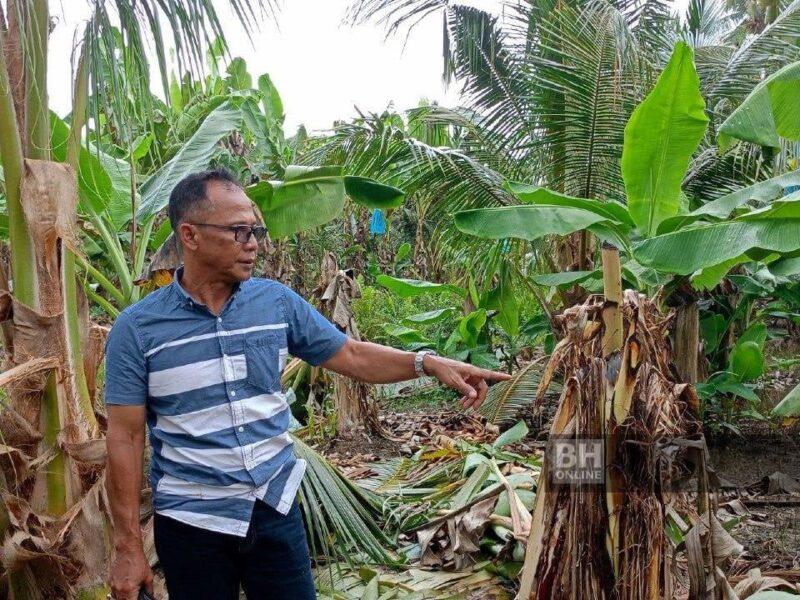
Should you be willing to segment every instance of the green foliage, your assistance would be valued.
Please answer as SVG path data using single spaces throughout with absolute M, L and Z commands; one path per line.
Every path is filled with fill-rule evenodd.
M 646 236 L 654 236 L 661 221 L 676 215 L 680 208 L 681 185 L 690 160 L 703 136 L 709 120 L 704 111 L 705 107 L 691 48 L 680 41 L 675 47 L 671 59 L 646 98 L 633 112 L 626 127 L 622 158 L 622 170 L 628 201 L 628 209 L 639 230 Z
M 458 307 L 446 307 L 405 317 L 402 325 L 397 322 L 385 323 L 383 328 L 386 333 L 403 343 L 409 351 L 425 347 L 436 349 L 441 354 L 468 361 L 486 368 L 497 369 L 500 364 L 497 353 L 507 358 L 511 366 L 517 352 L 533 339 L 520 324 L 520 319 L 529 314 L 520 307 L 534 305 L 534 299 L 524 295 L 526 302 L 520 301 L 508 268 L 503 264 L 497 275 L 488 281 L 495 284 L 479 293 L 474 281 L 470 278 L 469 289 L 455 288 L 459 295 L 466 292 L 475 310 L 459 315 Z M 401 298 L 411 298 L 433 293 L 452 291 L 451 286 L 424 281 L 400 279 L 378 274 L 377 282 Z M 438 335 L 425 335 L 420 326 L 439 324 Z
M 531 362 L 515 373 L 511 380 L 500 382 L 490 387 L 485 402 L 478 410 L 490 422 L 500 424 L 506 424 L 517 418 L 524 406 L 532 406 L 541 377 L 543 366 L 541 362 Z
M 462 297 L 466 291 L 458 286 L 447 284 L 442 284 L 425 281 L 399 278 L 392 277 L 387 275 L 379 275 L 376 279 L 377 283 L 401 297 L 407 298 L 425 294 L 451 293 Z
M 336 217 L 342 210 L 345 200 L 345 190 L 341 167 L 313 167 L 291 166 L 286 169 L 283 182 L 262 181 L 247 189 L 247 193 L 260 209 L 272 237 L 278 238 L 287 236 L 302 230 L 325 224 Z
M 505 431 L 493 442 L 492 446 L 495 448 L 501 448 L 504 446 L 514 444 L 524 439 L 529 432 L 529 430 L 524 421 L 519 421 L 512 427 Z
M 741 382 L 741 375 L 729 372 L 718 372 L 710 376 L 706 382 L 696 384 L 696 388 L 701 401 L 701 417 L 704 423 L 714 432 L 728 431 L 740 434 L 737 424 L 744 419 L 766 420 L 765 416 L 760 412 L 760 401 L 751 384 Z
M 721 264 L 741 256 L 743 252 L 757 257 L 761 251 L 784 253 L 792 252 L 800 248 L 800 203 L 776 202 L 766 211 L 749 213 L 735 219 L 718 223 L 688 227 L 639 242 L 634 246 L 634 255 L 641 264 L 662 271 L 686 275 L 705 268 Z
M 399 412 L 418 411 L 428 412 L 439 409 L 451 409 L 458 398 L 458 394 L 450 388 L 440 385 L 432 386 L 412 386 L 409 390 L 394 396 L 386 397 L 379 399 L 382 409 Z
M 582 283 L 589 279 L 602 279 L 602 272 L 600 269 L 591 271 L 573 271 L 532 275 L 531 280 L 539 285 L 549 287 L 568 287 Z
M 487 309 L 497 311 L 495 321 L 498 325 L 509 337 L 514 338 L 519 334 L 519 307 L 516 294 L 513 285 L 513 279 L 505 264 L 503 266 L 496 286 L 485 293 L 479 301 L 479 305 Z
M 401 297 L 384 288 L 371 286 L 362 286 L 362 296 L 353 300 L 352 306 L 356 322 L 363 337 L 377 343 L 392 344 L 397 341 L 385 331 L 384 324 L 389 323 L 396 324 L 408 322 L 409 317 L 440 310 L 441 298 L 435 295 L 423 295 L 408 297 Z M 444 311 L 446 316 L 429 323 L 408 323 L 424 336 L 435 339 L 452 329 L 457 321 L 454 309 Z
M 786 66 L 771 75 L 755 87 L 749 95 L 728 117 L 719 129 L 718 137 L 720 145 L 723 150 L 730 146 L 733 138 L 775 148 L 781 148 L 781 138 L 800 142 L 800 116 L 797 109 L 797 103 L 800 96 L 800 61 Z
M 228 102 L 224 102 L 207 116 L 197 130 L 172 158 L 147 180 L 140 188 L 142 199 L 137 217 L 141 220 L 153 217 L 167 205 L 171 191 L 180 179 L 191 173 L 207 168 L 220 140 L 240 127 L 242 118 L 240 109 Z
M 604 217 L 595 213 L 568 207 L 545 205 L 534 205 L 532 206 L 519 206 L 485 209 L 476 209 L 459 212 L 455 216 L 455 226 L 463 232 L 486 239 L 502 239 L 515 237 L 531 241 L 550 235 L 565 235 L 588 228 L 595 224 L 606 222 Z
M 740 381 L 752 381 L 763 375 L 765 364 L 763 353 L 763 348 L 755 341 L 740 341 L 734 347 L 731 353 L 730 366 L 730 371 L 735 374 Z
M 81 147 L 78 162 L 78 179 L 79 209 L 83 214 L 92 213 L 101 214 L 107 217 L 115 231 L 125 225 L 130 219 L 130 165 L 113 157 L 96 148 Z M 51 112 L 51 150 L 53 159 L 62 162 L 67 161 L 67 147 L 70 127 L 61 119 Z
M 307 467 L 300 489 L 301 508 L 308 528 L 312 534 L 312 549 L 316 554 L 347 561 L 351 561 L 354 552 L 362 553 L 371 560 L 379 564 L 394 564 L 398 561 L 391 549 L 392 544 L 378 525 L 376 519 L 380 504 L 374 495 L 354 484 L 335 469 L 319 454 L 297 437 L 293 436 L 295 451 L 298 457 L 306 461 Z
M 367 177 L 346 175 L 344 179 L 345 190 L 349 198 L 357 203 L 370 209 L 386 209 L 395 208 L 401 205 L 405 198 L 404 192 L 401 190 L 392 186 L 381 184 Z
M 631 228 L 636 225 L 626 206 L 613 200 L 599 201 L 573 197 L 558 193 L 542 187 L 508 181 L 506 185 L 507 189 L 523 202 L 530 204 L 571 207 L 589 211 L 604 217 L 608 220 Z
M 455 310 L 454 308 L 443 308 L 412 315 L 404 318 L 404 322 L 416 325 L 427 325 L 439 322 L 451 316 Z

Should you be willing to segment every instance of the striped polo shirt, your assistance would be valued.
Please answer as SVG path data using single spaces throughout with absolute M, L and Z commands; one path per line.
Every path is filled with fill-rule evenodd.
M 268 279 L 250 278 L 239 285 L 217 316 L 195 300 L 180 286 L 180 268 L 173 282 L 124 310 L 115 322 L 107 340 L 105 401 L 107 405 L 145 405 L 152 455 L 150 474 L 154 511 L 194 526 L 245 537 L 255 501 L 258 497 L 284 515 L 291 508 L 305 469 L 305 462 L 295 457 L 288 429 L 290 410 L 279 380 L 289 354 L 316 366 L 333 356 L 347 338 L 305 300 L 284 285 Z

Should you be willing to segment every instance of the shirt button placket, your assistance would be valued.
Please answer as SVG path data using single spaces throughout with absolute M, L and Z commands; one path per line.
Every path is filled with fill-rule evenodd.
M 227 352 L 224 333 L 225 331 L 222 326 L 223 320 L 221 316 L 216 317 L 216 327 L 218 334 L 218 339 L 222 353 L 223 379 L 226 385 L 226 391 L 234 380 L 234 368 L 230 357 Z M 232 407 L 232 418 L 234 426 L 240 425 L 237 429 L 239 432 L 243 432 L 242 421 L 239 417 L 239 412 L 233 404 Z M 236 396 L 236 390 L 228 390 L 229 401 L 233 402 Z

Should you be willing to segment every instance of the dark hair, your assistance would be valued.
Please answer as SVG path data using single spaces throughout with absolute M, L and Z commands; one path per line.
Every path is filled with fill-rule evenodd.
M 217 168 L 188 175 L 177 183 L 170 194 L 168 206 L 168 215 L 173 231 L 177 232 L 178 225 L 185 220 L 188 213 L 207 202 L 206 189 L 207 183 L 213 181 L 226 182 L 232 186 L 241 187 L 239 183 L 231 172 L 223 168 Z

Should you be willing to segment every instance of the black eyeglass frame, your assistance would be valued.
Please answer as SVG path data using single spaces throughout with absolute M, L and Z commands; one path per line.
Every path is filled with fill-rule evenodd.
M 267 235 L 267 228 L 263 226 L 228 225 L 224 225 L 208 223 L 196 223 L 192 222 L 191 225 L 212 227 L 234 232 L 234 240 L 239 243 L 247 243 L 250 239 L 251 235 L 255 238 L 257 242 L 261 242 L 265 240 Z M 240 239 L 241 235 L 243 235 L 246 234 L 245 239 Z

